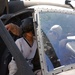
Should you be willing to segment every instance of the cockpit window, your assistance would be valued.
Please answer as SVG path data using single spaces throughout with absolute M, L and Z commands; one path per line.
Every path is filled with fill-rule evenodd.
M 41 27 L 41 32 L 43 32 L 43 36 L 42 34 L 43 39 L 44 51 L 47 56 L 48 56 L 50 64 L 46 62 L 48 71 L 50 71 L 54 68 L 61 67 L 59 66 L 67 65 L 75 63 L 75 45 L 74 47 L 75 43 L 75 15 L 73 14 L 60 13 L 56 12 L 58 13 L 54 12 L 40 12 L 39 15 L 39 19 L 41 20 L 39 20 Z M 49 65 L 53 66 L 52 67 L 52 69 L 50 68 L 49 70 Z

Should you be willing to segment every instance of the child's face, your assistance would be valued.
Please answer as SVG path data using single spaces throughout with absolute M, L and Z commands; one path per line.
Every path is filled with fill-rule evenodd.
M 26 33 L 26 36 L 33 37 L 33 34 L 31 30 L 30 32 Z

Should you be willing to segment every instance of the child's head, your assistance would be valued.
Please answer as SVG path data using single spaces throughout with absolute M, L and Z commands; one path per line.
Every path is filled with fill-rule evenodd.
M 26 33 L 32 32 L 33 33 L 34 32 L 33 19 L 30 17 L 29 17 L 25 19 L 24 20 L 21 26 L 21 27 L 23 34 Z

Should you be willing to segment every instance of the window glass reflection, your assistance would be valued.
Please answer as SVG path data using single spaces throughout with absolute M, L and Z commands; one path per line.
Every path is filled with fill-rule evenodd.
M 43 37 L 44 35 L 43 39 L 44 43 L 44 50 L 48 57 L 49 57 L 50 61 L 52 64 L 54 68 L 64 65 L 68 65 L 74 63 L 75 63 L 75 46 L 74 48 L 75 40 L 75 15 L 71 14 L 57 13 L 42 12 L 40 14 L 40 22 L 41 28 L 43 32 Z

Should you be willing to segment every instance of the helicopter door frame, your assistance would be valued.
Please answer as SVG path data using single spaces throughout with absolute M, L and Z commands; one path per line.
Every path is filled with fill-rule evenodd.
M 43 34 L 41 32 L 40 28 L 41 30 L 39 19 L 39 12 L 37 11 L 35 11 L 34 16 L 34 22 L 36 22 L 34 28 L 35 26 L 34 30 L 35 28 L 35 34 L 37 38 L 38 50 L 39 51 L 40 63 L 41 67 L 42 75 L 49 75 L 47 73 L 47 69 L 46 62 L 44 60 L 46 59 L 42 56 L 45 56 L 44 51 L 43 43 L 42 36 L 39 36 Z

